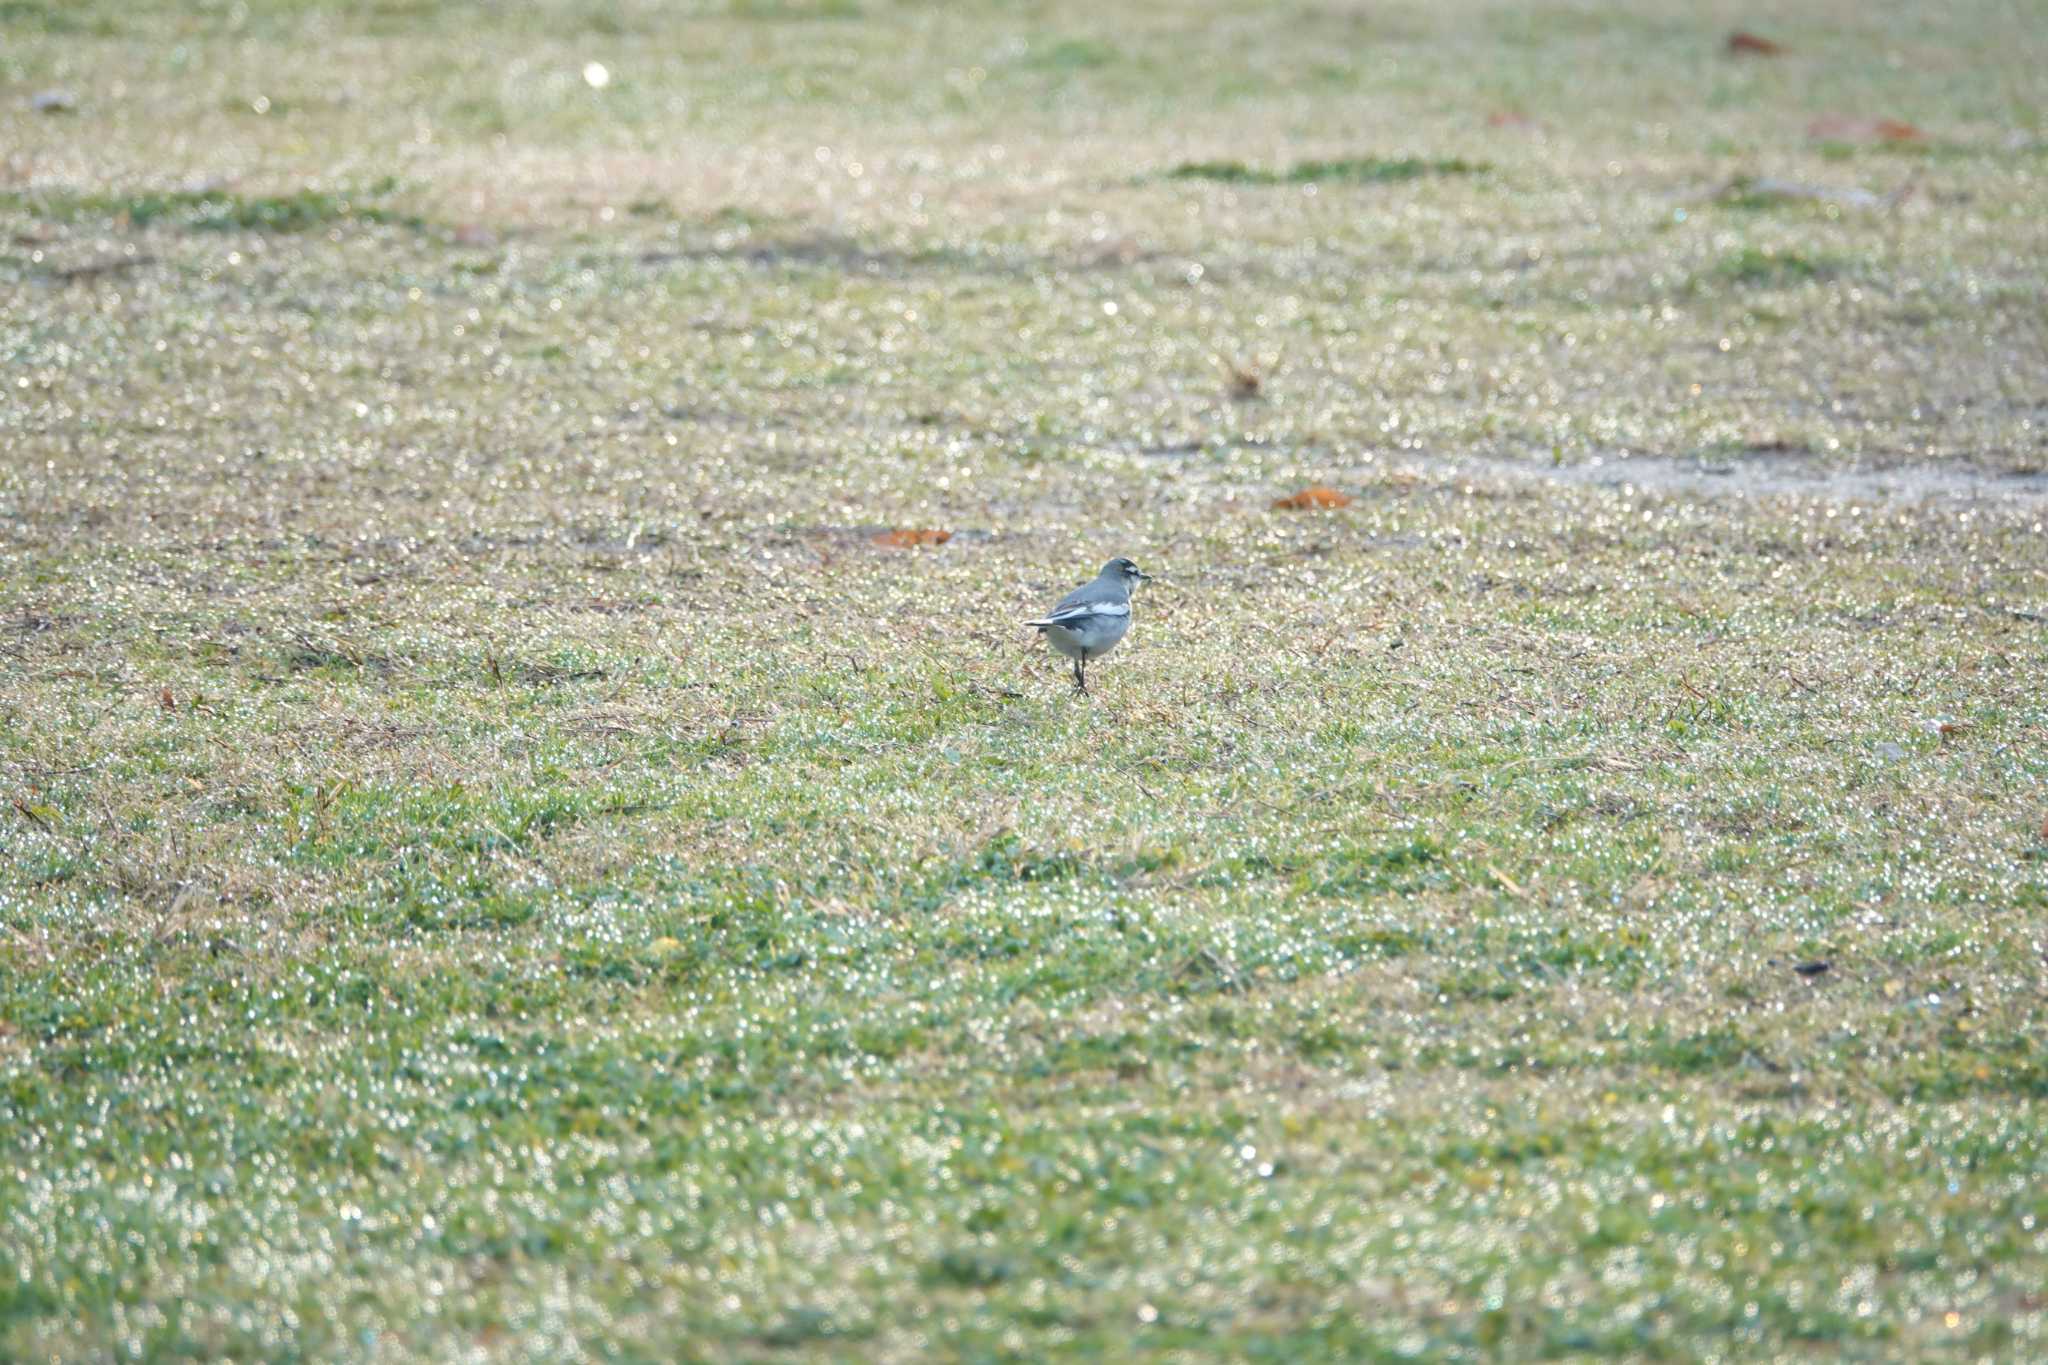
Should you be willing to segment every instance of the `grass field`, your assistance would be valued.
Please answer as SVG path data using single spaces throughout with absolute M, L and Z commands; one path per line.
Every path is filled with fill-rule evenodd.
M 0 0 L 0 1358 L 693 1359 L 2023 1358 L 2048 1354 L 2048 416 L 2048 26 L 2039 3 L 1715 5 L 1056 3 Z M 1084 699 L 1022 622 L 1120 552 L 1159 575 Z M 1310 485 L 1347 505 L 1275 510 Z M 1786 50 L 1731 55 L 1738 27 Z

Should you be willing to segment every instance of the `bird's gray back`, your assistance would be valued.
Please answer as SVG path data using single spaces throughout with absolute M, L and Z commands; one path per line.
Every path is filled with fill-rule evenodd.
M 1127 603 L 1130 597 L 1128 584 L 1119 576 L 1102 575 L 1069 593 L 1053 609 L 1053 615 L 1083 605 Z

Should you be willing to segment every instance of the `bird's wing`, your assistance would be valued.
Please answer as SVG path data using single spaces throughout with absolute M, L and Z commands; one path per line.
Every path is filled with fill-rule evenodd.
M 1053 616 L 1086 606 L 1111 605 L 1128 613 L 1128 594 L 1123 585 L 1098 578 L 1077 588 L 1062 598 L 1049 615 Z
M 1091 623 L 1129 617 L 1131 609 L 1128 601 L 1090 601 L 1074 602 L 1071 596 L 1045 618 L 1026 623 L 1038 627 L 1053 626 L 1076 627 Z

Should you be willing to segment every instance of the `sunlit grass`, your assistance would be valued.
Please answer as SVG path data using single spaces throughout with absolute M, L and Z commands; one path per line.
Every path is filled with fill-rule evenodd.
M 0 1355 L 9 1358 L 1241 1358 L 2039 1356 L 2048 1326 L 2048 1081 L 2039 930 L 2048 902 L 2048 606 L 2038 114 L 2021 103 L 2041 40 L 1995 5 L 1935 18 L 1838 6 L 1784 20 L 1780 58 L 1728 59 L 1723 26 L 1688 9 L 905 7 L 880 4 L 193 5 L 1 3 L 5 182 L 0 193 L 0 1163 Z M 1129 639 L 1078 698 L 1021 622 L 1117 552 L 1153 571 Z M 1806 134 L 1821 110 L 1911 121 L 1938 151 L 1846 150 Z M 1872 196 L 1750 201 L 1759 179 Z

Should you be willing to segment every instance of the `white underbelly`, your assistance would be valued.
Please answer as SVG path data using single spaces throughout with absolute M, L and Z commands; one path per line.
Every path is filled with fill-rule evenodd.
M 1044 633 L 1057 652 L 1071 658 L 1092 661 L 1110 652 L 1124 636 L 1129 626 L 1129 616 L 1106 616 L 1077 629 L 1056 625 L 1045 626 Z

